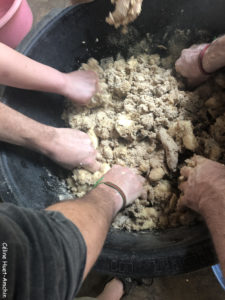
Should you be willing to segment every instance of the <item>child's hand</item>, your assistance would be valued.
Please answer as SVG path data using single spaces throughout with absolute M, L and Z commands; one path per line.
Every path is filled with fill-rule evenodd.
M 73 102 L 79 105 L 87 105 L 98 90 L 98 79 L 97 74 L 93 71 L 87 71 L 79 70 L 81 71 L 76 71 L 66 74 L 64 74 L 65 78 L 65 82 L 64 87 L 62 94 Z

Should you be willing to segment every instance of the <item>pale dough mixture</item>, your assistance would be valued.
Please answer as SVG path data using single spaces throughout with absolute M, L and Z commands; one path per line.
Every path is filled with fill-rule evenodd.
M 124 28 L 124 32 L 126 32 L 126 26 L 130 23 L 134 21 L 140 14 L 141 13 L 142 5 L 143 0 L 111 0 L 112 3 L 116 6 L 114 12 L 110 12 L 108 17 L 106 18 L 106 22 L 111 25 L 114 25 L 116 29 L 117 28 L 121 26 L 125 27 Z
M 146 178 L 145 193 L 130 206 L 116 217 L 113 226 L 117 228 L 124 228 L 128 230 L 147 230 L 191 224 L 197 220 L 198 216 L 188 210 L 179 213 L 176 209 L 179 192 L 177 186 L 177 179 L 179 175 L 179 169 L 184 165 L 184 161 L 195 153 L 199 154 L 214 160 L 225 162 L 225 76 L 221 73 L 192 92 L 182 90 L 183 86 L 172 74 L 172 69 L 164 69 L 161 65 L 162 59 L 157 55 L 140 54 L 136 57 L 131 57 L 127 61 L 120 57 L 115 60 L 111 58 L 101 60 L 100 64 L 94 59 L 90 59 L 87 64 L 82 64 L 82 69 L 95 71 L 99 74 L 101 91 L 93 98 L 89 107 L 75 107 L 69 103 L 62 117 L 73 127 L 88 133 L 99 153 L 98 159 L 102 164 L 102 169 L 94 174 L 82 169 L 75 169 L 72 176 L 67 181 L 68 185 L 75 196 L 80 197 L 93 187 L 94 183 L 114 164 L 125 165 L 136 169 Z

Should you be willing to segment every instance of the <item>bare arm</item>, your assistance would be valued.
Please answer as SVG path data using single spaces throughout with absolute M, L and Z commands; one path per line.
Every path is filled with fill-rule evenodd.
M 97 170 L 99 166 L 95 159 L 96 159 L 96 152 L 91 143 L 91 141 L 87 134 L 77 130 L 65 128 L 56 128 L 42 124 L 31 119 L 12 109 L 0 102 L 0 140 L 6 142 L 30 148 L 47 156 L 59 164 L 68 169 L 72 169 L 82 163 L 83 166 L 91 171 Z
M 103 184 L 102 184 L 82 198 L 74 200 L 58 203 L 47 208 L 47 210 L 52 210 L 61 212 L 66 217 L 72 221 L 79 229 L 82 234 L 87 246 L 87 257 L 84 277 L 85 277 L 95 262 L 102 248 L 111 223 L 116 214 L 122 208 L 122 199 L 119 193 L 114 189 Z M 142 192 L 142 187 L 144 180 L 143 178 L 137 175 L 131 170 L 127 168 L 119 166 L 114 166 L 104 177 L 104 181 L 110 181 L 117 185 L 122 189 L 126 196 L 128 204 L 134 201 Z
M 199 213 L 204 217 L 212 236 L 214 243 L 224 276 L 225 278 L 225 165 L 220 164 L 198 156 L 196 156 L 192 159 L 193 167 L 184 167 L 181 171 L 182 176 L 187 180 L 181 184 L 180 187 L 184 194 L 180 200 L 180 204 L 187 206 Z
M 208 45 L 206 44 L 199 45 L 194 45 L 188 49 L 184 49 L 181 54 L 181 57 L 177 60 L 175 65 L 176 71 L 182 75 L 183 77 L 187 78 L 189 85 L 195 86 L 203 82 L 209 78 L 209 76 L 205 75 L 201 70 L 199 66 L 199 55 L 202 50 Z M 221 37 L 212 42 L 206 51 L 202 59 L 202 67 L 207 73 L 211 73 L 225 66 L 225 36 L 221 36 Z
M 211 233 L 215 247 L 219 260 L 223 274 L 223 275 L 225 279 L 225 189 L 222 194 L 218 192 L 214 196 L 214 198 L 208 199 L 207 204 L 203 205 L 203 206 L 200 211 L 200 212 L 204 218 Z
M 38 90 L 40 91 L 57 93 L 69 98 L 74 102 L 83 105 L 87 104 L 96 91 L 98 82 L 96 73 L 89 71 L 77 71 L 66 74 L 48 66 L 37 62 L 25 56 L 5 45 L 0 42 L 0 84 L 31 90 Z

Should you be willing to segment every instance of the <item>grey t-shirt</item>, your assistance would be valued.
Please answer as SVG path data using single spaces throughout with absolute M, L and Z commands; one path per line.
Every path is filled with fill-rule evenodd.
M 83 273 L 86 261 L 86 246 L 83 238 L 77 227 L 60 213 L 49 211 L 41 211 L 18 207 L 11 204 L 0 204 L 0 244 L 1 250 L 0 257 L 1 261 L 0 272 L 0 299 L 29 300 L 72 300 L 78 291 L 82 281 Z

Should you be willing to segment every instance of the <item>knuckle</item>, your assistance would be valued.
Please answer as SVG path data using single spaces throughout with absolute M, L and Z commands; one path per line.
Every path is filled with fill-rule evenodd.
M 83 163 L 84 163 L 85 166 L 88 166 L 92 164 L 93 162 L 93 160 L 89 157 L 85 159 Z
M 86 138 L 90 139 L 89 138 L 89 137 L 85 132 L 81 131 L 80 132 L 80 136 Z
M 97 153 L 95 149 L 93 148 L 91 152 L 91 156 L 94 161 L 97 155 Z
M 118 165 L 114 165 L 113 168 L 116 169 L 120 168 L 120 166 Z
M 183 49 L 182 52 L 182 57 L 184 58 L 189 54 L 190 50 L 188 49 Z
M 175 69 L 180 68 L 181 62 L 181 58 L 179 58 L 175 63 L 175 68 L 177 68 Z

